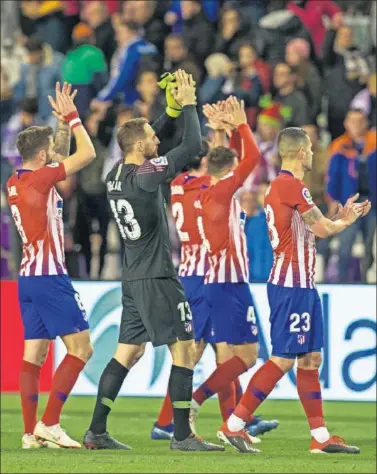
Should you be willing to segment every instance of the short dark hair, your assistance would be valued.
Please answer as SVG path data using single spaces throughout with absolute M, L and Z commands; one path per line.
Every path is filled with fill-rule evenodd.
M 181 42 L 184 46 L 185 47 L 186 47 L 186 43 L 184 37 L 179 33 L 170 33 L 165 39 L 165 43 L 169 40 L 177 40 Z
M 29 53 L 42 52 L 43 52 L 43 42 L 41 38 L 35 35 L 32 35 L 28 40 L 26 44 L 26 48 Z
M 309 137 L 307 133 L 303 128 L 297 127 L 289 127 L 285 128 L 279 132 L 277 142 L 278 152 L 281 158 L 291 152 L 293 152 L 295 147 L 299 148 L 300 146 L 305 144 Z
M 200 168 L 202 160 L 205 157 L 209 154 L 210 148 L 209 144 L 207 139 L 203 138 L 202 140 L 201 149 L 197 156 L 193 157 L 189 162 L 189 164 L 185 167 L 183 171 L 193 170 L 197 170 Z
M 25 98 L 20 101 L 18 105 L 20 110 L 31 115 L 36 115 L 38 112 L 38 102 L 36 98 Z
M 234 159 L 237 155 L 235 151 L 231 149 L 222 146 L 218 146 L 210 151 L 208 158 L 208 173 L 211 175 L 218 175 L 222 171 L 228 167 L 233 166 Z
M 16 146 L 24 162 L 32 160 L 36 154 L 43 150 L 47 151 L 50 145 L 50 139 L 53 135 L 53 131 L 52 127 L 46 126 L 32 126 L 29 127 L 18 135 L 16 143 Z
M 274 67 L 274 72 L 277 67 L 282 65 L 287 67 L 290 71 L 291 75 L 292 74 L 295 72 L 294 67 L 293 67 L 286 62 L 285 61 L 281 61 L 277 63 Z
M 145 125 L 149 122 L 144 118 L 136 118 L 127 121 L 118 129 L 117 136 L 117 140 L 120 148 L 125 155 L 126 155 L 133 151 L 133 147 L 137 141 L 145 139 Z

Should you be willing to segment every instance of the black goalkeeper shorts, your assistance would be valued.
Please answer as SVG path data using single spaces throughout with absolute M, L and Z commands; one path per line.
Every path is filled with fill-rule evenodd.
M 119 343 L 139 345 L 146 342 L 152 342 L 153 346 L 169 345 L 181 340 L 190 340 L 194 339 L 191 310 L 185 296 L 183 287 L 177 277 L 159 278 L 122 282 L 122 300 L 123 308 L 119 339 Z

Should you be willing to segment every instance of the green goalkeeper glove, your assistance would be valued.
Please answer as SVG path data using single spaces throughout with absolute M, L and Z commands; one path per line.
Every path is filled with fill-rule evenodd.
M 161 89 L 166 91 L 166 101 L 167 103 L 166 112 L 170 117 L 175 118 L 179 117 L 182 111 L 182 107 L 176 102 L 171 93 L 172 89 L 176 87 L 176 81 L 175 74 L 167 72 L 162 75 L 161 79 L 158 83 L 158 85 Z

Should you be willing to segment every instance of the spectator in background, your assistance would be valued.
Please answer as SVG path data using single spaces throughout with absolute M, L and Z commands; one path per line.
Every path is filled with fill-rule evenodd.
M 325 198 L 326 192 L 326 177 L 329 160 L 329 155 L 328 150 L 321 145 L 318 126 L 314 124 L 309 124 L 302 127 L 307 133 L 311 139 L 313 155 L 312 171 L 306 173 L 303 181 L 304 181 L 308 188 L 315 203 L 320 209 L 325 216 L 327 213 L 327 207 Z
M 102 51 L 94 45 L 95 41 L 94 32 L 89 26 L 84 23 L 79 23 L 74 29 L 72 34 L 73 48 L 67 54 L 62 65 L 62 74 L 63 80 L 71 84 L 79 92 L 75 101 L 75 104 L 81 117 L 85 117 L 89 110 L 90 104 L 102 88 L 106 85 L 108 77 L 106 61 Z
M 10 119 L 5 129 L 4 136 L 1 145 L 1 155 L 2 159 L 7 161 L 12 170 L 19 168 L 22 164 L 22 159 L 16 147 L 16 142 L 18 134 L 20 133 L 28 127 L 34 125 L 38 125 L 38 104 L 35 98 L 24 98 L 18 105 L 18 110 Z
M 109 68 L 114 53 L 117 46 L 115 39 L 115 33 L 110 18 L 106 2 L 92 0 L 85 3 L 82 16 L 84 21 L 86 21 L 93 30 L 95 38 L 95 45 L 100 49 L 101 49 L 106 59 Z
M 200 66 L 203 66 L 205 60 L 212 51 L 214 39 L 214 29 L 211 23 L 209 23 L 202 10 L 202 5 L 200 0 L 184 0 L 181 4 L 183 23 L 182 35 L 187 48 L 194 57 Z
M 310 113 L 307 99 L 303 93 L 297 88 L 296 79 L 296 75 L 293 70 L 292 67 L 285 63 L 280 63 L 275 66 L 273 73 L 273 84 L 276 91 L 273 97 L 274 101 L 286 107 L 290 107 L 290 117 L 285 119 L 285 123 L 287 127 L 292 126 L 297 126 L 299 127 L 310 122 Z
M 199 91 L 199 100 L 200 104 L 212 103 L 226 99 L 228 95 L 223 89 L 223 85 L 227 79 L 234 81 L 233 80 L 235 69 L 235 65 L 224 53 L 215 53 L 206 58 L 205 65 L 207 72 L 207 77 Z
M 173 33 L 168 36 L 165 40 L 165 52 L 163 70 L 172 72 L 181 69 L 192 75 L 198 86 L 201 82 L 202 72 L 194 58 L 189 53 L 186 45 L 183 36 L 179 34 Z
M 272 103 L 260 104 L 264 106 L 257 119 L 257 126 L 256 137 L 259 149 L 261 153 L 261 159 L 259 165 L 251 174 L 244 183 L 243 190 L 253 192 L 257 191 L 259 185 L 264 182 L 271 182 L 277 175 L 280 168 L 280 163 L 278 162 L 277 141 L 277 137 L 283 126 L 284 121 L 283 116 L 283 109 L 280 104 Z
M 127 21 L 134 21 L 140 25 L 143 29 L 145 39 L 156 46 L 160 54 L 163 54 L 165 37 L 169 34 L 169 29 L 161 19 L 155 17 L 155 13 L 157 5 L 157 0 L 139 0 L 136 2 L 127 0 L 124 4 L 124 6 L 130 6 L 128 15 L 123 17 Z
M 233 61 L 238 61 L 239 50 L 242 44 L 248 41 L 256 40 L 254 33 L 255 29 L 250 29 L 249 25 L 242 19 L 239 10 L 230 5 L 225 5 L 221 12 L 221 15 L 219 25 L 219 29 L 215 39 L 214 50 L 216 52 L 222 53 L 229 57 Z
M 5 128 L 8 121 L 11 117 L 13 112 L 14 107 L 13 100 L 13 91 L 9 80 L 9 76 L 3 66 L 1 66 L 0 73 L 1 73 L 0 96 L 0 139 L 2 140 Z
M 326 31 L 324 24 L 324 17 L 332 19 L 336 16 L 336 21 L 342 21 L 343 15 L 340 8 L 336 4 L 336 3 L 330 0 L 293 0 L 288 4 L 287 8 L 295 15 L 300 18 L 303 24 L 310 33 L 315 46 L 316 56 L 320 56 L 322 49 L 322 45 L 325 37 Z
M 240 197 L 240 203 L 246 214 L 245 232 L 247 241 L 247 245 L 249 257 L 249 276 L 250 282 L 267 282 L 272 267 L 273 259 L 273 253 L 268 233 L 268 229 L 264 209 L 264 199 L 269 183 L 264 182 L 260 184 L 257 193 L 249 192 L 243 192 Z
M 372 245 L 376 224 L 377 163 L 376 154 L 376 135 L 374 130 L 368 130 L 368 119 L 362 110 L 350 110 L 348 113 L 345 120 L 345 127 L 346 133 L 334 141 L 329 147 L 330 161 L 328 175 L 327 191 L 333 202 L 332 207 L 338 202 L 343 205 L 350 196 L 359 193 L 361 200 L 369 199 L 372 204 L 372 209 L 368 216 L 352 225 L 339 235 L 340 246 L 339 251 L 339 282 L 349 282 L 348 272 L 352 255 L 352 249 L 358 233 L 362 232 L 365 244 L 365 255 L 361 269 L 362 281 L 366 282 L 366 274 L 372 263 Z
M 310 45 L 305 39 L 293 39 L 287 45 L 285 58 L 288 65 L 295 69 L 296 80 L 297 88 L 302 91 L 306 98 L 309 106 L 310 118 L 311 123 L 315 122 L 320 111 L 321 105 L 322 79 L 315 65 L 309 60 L 310 50 Z
M 64 54 L 67 50 L 69 46 L 69 37 L 67 34 L 63 12 L 63 6 L 61 1 L 50 0 L 44 1 L 32 1 L 23 2 L 23 9 L 24 13 L 27 17 L 35 22 L 35 27 L 34 34 L 43 39 L 43 41 L 51 46 L 53 50 Z
M 182 0 L 172 0 L 170 8 L 166 13 L 164 17 L 165 24 L 173 28 L 173 33 L 181 33 L 183 28 L 182 7 Z M 220 0 L 203 0 L 202 3 L 204 13 L 207 19 L 211 22 L 216 22 L 218 15 L 220 4 Z
M 158 78 L 156 72 L 147 70 L 145 71 L 141 71 L 137 79 L 136 88 L 140 98 L 139 100 L 135 101 L 134 106 L 136 111 L 143 117 L 152 123 L 156 117 L 157 117 L 164 111 L 165 107 L 163 99 L 160 94 L 161 90 L 158 86 Z
M 44 44 L 38 37 L 31 37 L 26 44 L 27 56 L 27 60 L 21 65 L 20 72 L 20 79 L 14 88 L 14 100 L 19 101 L 25 98 L 35 98 L 38 102 L 38 116 L 45 124 L 56 125 L 55 119 L 51 111 L 51 106 L 48 100 L 48 96 L 54 96 L 55 92 L 56 82 L 62 82 L 61 69 L 64 56 L 59 53 L 54 52 L 48 44 Z
M 257 34 L 263 39 L 263 56 L 272 67 L 285 60 L 285 52 L 286 46 L 291 39 L 301 38 L 307 40 L 310 45 L 310 57 L 311 61 L 316 61 L 316 57 L 312 40 L 310 34 L 303 25 L 300 19 L 291 12 L 282 7 L 282 9 L 272 11 L 260 20 L 259 25 L 261 29 Z
M 324 44 L 323 62 L 325 71 L 324 92 L 328 99 L 328 127 L 332 138 L 335 139 L 344 133 L 344 128 L 343 123 L 352 100 L 358 92 L 362 90 L 369 76 L 369 68 L 367 63 L 360 53 L 353 45 L 353 32 L 351 28 L 347 26 L 340 26 L 333 22 L 331 29 L 327 33 Z
M 248 72 L 253 74 L 256 72 L 262 84 L 264 94 L 270 92 L 271 86 L 271 80 L 272 72 L 270 66 L 264 61 L 258 57 L 257 52 L 253 44 L 249 42 L 244 42 L 240 47 L 238 53 L 238 62 L 240 67 L 244 72 Z
M 117 49 L 113 57 L 111 66 L 110 81 L 105 88 L 100 91 L 93 105 L 97 102 L 109 102 L 120 96 L 122 102 L 128 105 L 132 105 L 138 98 L 138 94 L 136 88 L 136 80 L 140 67 L 149 63 L 148 59 L 157 54 L 157 50 L 155 46 L 147 42 L 140 34 L 139 26 L 133 22 L 129 22 L 121 21 L 116 31 L 117 45 Z M 152 60 L 150 64 L 154 64 Z
M 360 109 L 364 111 L 365 114 L 369 119 L 370 126 L 375 128 L 376 126 L 377 109 L 376 106 L 376 96 L 377 76 L 374 72 L 370 77 L 368 81 L 368 86 L 357 94 L 353 100 L 351 104 L 351 109 Z
M 9 83 L 13 88 L 20 79 L 20 68 L 21 64 L 25 62 L 26 56 L 26 51 L 24 47 L 11 38 L 5 38 L 1 43 L 1 66 L 7 74 Z
M 107 233 L 110 220 L 110 211 L 106 195 L 106 189 L 105 184 L 102 180 L 103 168 L 108 152 L 106 145 L 103 142 L 99 133 L 99 128 L 101 117 L 99 111 L 91 111 L 85 121 L 85 126 L 90 136 L 96 152 L 96 159 L 88 166 L 80 171 L 77 176 L 77 207 L 76 224 L 74 230 L 74 241 L 81 246 L 81 251 L 85 257 L 87 277 L 91 277 L 92 273 L 91 269 L 92 263 L 92 245 L 91 238 L 94 228 L 94 220 L 97 220 L 97 232 L 100 236 L 101 240 L 99 255 L 99 267 L 98 272 L 93 278 L 100 279 L 104 265 L 107 251 Z

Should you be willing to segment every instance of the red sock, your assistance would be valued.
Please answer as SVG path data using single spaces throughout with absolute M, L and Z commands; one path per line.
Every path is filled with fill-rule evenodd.
M 220 409 L 223 421 L 225 422 L 234 411 L 236 406 L 236 391 L 235 384 L 236 383 L 232 382 L 222 390 L 218 392 L 219 402 Z
M 80 373 L 85 366 L 85 362 L 73 355 L 67 354 L 59 366 L 54 376 L 52 383 L 52 388 L 44 414 L 41 421 L 48 426 L 54 425 L 59 423 L 60 416 L 63 406 L 71 391 Z
M 250 415 L 254 413 L 257 408 L 265 399 L 273 389 L 278 381 L 284 376 L 284 372 L 274 363 L 272 361 L 268 360 L 252 377 L 244 394 L 240 402 L 233 413 L 246 422 L 250 422 Z
M 166 395 L 163 403 L 157 420 L 157 424 L 160 426 L 167 426 L 173 422 L 173 410 L 171 401 L 169 393 L 166 394 Z
M 242 359 L 236 356 L 235 356 L 219 366 L 211 375 L 193 394 L 193 399 L 201 406 L 205 400 L 209 398 L 214 394 L 219 392 L 225 388 L 241 374 L 248 370 L 248 367 Z
M 24 360 L 22 363 L 19 382 L 21 399 L 22 411 L 24 426 L 24 434 L 33 434 L 35 426 L 37 422 L 38 399 L 39 393 L 39 380 L 41 367 Z
M 321 388 L 319 378 L 319 370 L 306 370 L 298 368 L 297 371 L 297 389 L 301 403 L 305 411 L 308 422 L 311 430 L 314 429 L 325 426 L 322 403 Z
M 243 395 L 243 391 L 239 378 L 238 378 L 234 381 L 236 393 L 236 405 L 239 403 Z

